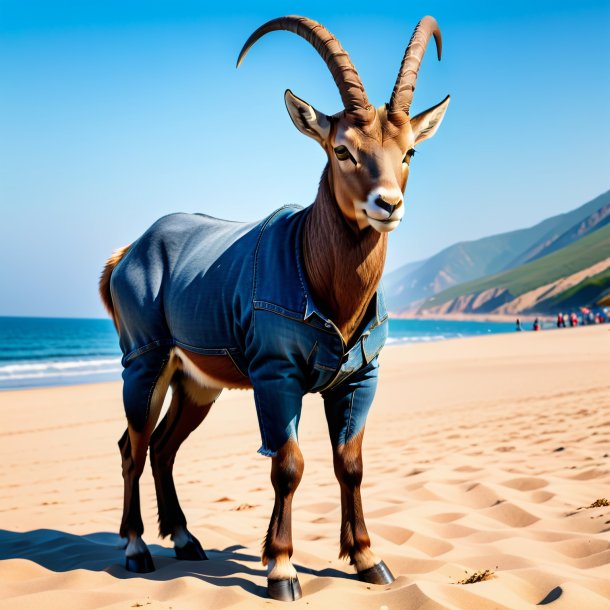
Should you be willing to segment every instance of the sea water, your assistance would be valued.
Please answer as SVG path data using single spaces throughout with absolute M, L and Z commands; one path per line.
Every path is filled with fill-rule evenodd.
M 119 380 L 122 368 L 120 362 L 121 356 L 116 332 L 111 321 L 107 319 L 41 318 L 23 317 L 0 317 L 0 389 L 11 389 Z M 409 344 L 497 333 L 514 332 L 516 326 L 512 323 L 468 321 L 418 320 L 390 319 L 388 345 Z

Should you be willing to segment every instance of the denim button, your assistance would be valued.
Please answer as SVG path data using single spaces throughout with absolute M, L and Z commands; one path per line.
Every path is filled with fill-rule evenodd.
M 326 328 L 331 328 L 332 325 L 328 322 L 326 322 L 325 325 Z

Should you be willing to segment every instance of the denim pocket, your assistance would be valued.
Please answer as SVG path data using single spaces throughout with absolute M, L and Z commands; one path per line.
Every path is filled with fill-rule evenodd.
M 367 364 L 373 360 L 378 355 L 385 344 L 388 334 L 388 326 L 387 319 L 378 326 L 371 329 L 369 333 L 362 338 L 362 347 L 364 360 Z

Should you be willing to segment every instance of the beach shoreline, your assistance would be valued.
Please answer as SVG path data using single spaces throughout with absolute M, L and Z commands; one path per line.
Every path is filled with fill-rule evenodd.
M 452 313 L 444 314 L 436 313 L 428 315 L 420 312 L 416 313 L 402 312 L 404 313 L 391 313 L 392 319 L 419 320 L 430 320 L 488 322 L 500 322 L 515 323 L 518 318 L 523 325 L 524 322 L 531 323 L 536 319 L 548 324 L 555 324 L 556 317 L 546 314 L 496 314 L 492 313 L 486 314 L 464 313 Z
M 0 317 L 0 390 L 87 384 L 102 381 L 120 380 L 122 371 L 119 343 L 115 327 L 109 319 L 40 318 L 18 318 Z M 450 339 L 456 337 L 514 331 L 514 324 L 429 320 L 404 320 L 392 319 L 389 325 L 388 345 L 395 343 L 414 343 Z
M 607 608 L 610 592 L 607 571 L 610 560 L 609 507 L 585 508 L 607 495 L 610 484 L 610 379 L 610 326 L 600 325 L 550 333 L 515 333 L 391 347 L 381 353 L 380 384 L 365 432 L 363 502 L 374 551 L 390 566 L 397 579 L 391 586 L 378 587 L 357 582 L 349 565 L 337 558 L 340 505 L 320 396 L 305 396 L 299 435 L 306 471 L 295 497 L 293 513 L 294 560 L 305 596 L 297 604 L 314 608 L 348 606 L 354 610 L 373 608 L 532 608 L 551 595 L 553 608 Z M 148 464 L 140 486 L 145 535 L 158 569 L 150 575 L 132 576 L 122 568 L 123 554 L 116 546 L 122 503 L 122 483 L 117 442 L 125 427 L 119 382 L 5 391 L 0 394 L 2 418 L 0 452 L 4 467 L 0 472 L 0 608 L 125 608 L 139 604 L 152 608 L 266 608 L 265 571 L 258 558 L 273 502 L 268 459 L 256 454 L 260 441 L 251 391 L 225 391 L 202 426 L 187 441 L 176 459 L 175 484 L 191 529 L 209 551 L 210 561 L 189 563 L 174 560 L 170 541 L 158 539 L 154 487 Z M 493 578 L 472 584 L 455 584 L 476 572 L 489 569 Z

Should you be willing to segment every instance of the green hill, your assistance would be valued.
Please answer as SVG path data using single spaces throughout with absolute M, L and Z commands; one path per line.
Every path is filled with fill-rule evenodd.
M 601 305 L 610 294 L 610 268 L 604 271 L 588 278 L 557 295 L 540 303 L 542 311 L 554 311 L 574 309 L 582 305 Z
M 444 304 L 457 298 L 496 288 L 507 290 L 513 298 L 532 290 L 584 269 L 610 256 L 610 224 L 594 232 L 568 246 L 536 260 L 511 270 L 489 276 L 450 288 L 427 300 L 421 308 L 426 309 Z
M 565 247 L 588 234 L 597 231 L 610 220 L 610 190 L 572 211 L 549 218 L 531 227 L 471 241 L 454 244 L 426 260 L 408 264 L 384 276 L 384 284 L 388 308 L 395 313 L 416 309 L 425 300 L 454 286 L 503 272 L 540 258 L 557 249 Z

